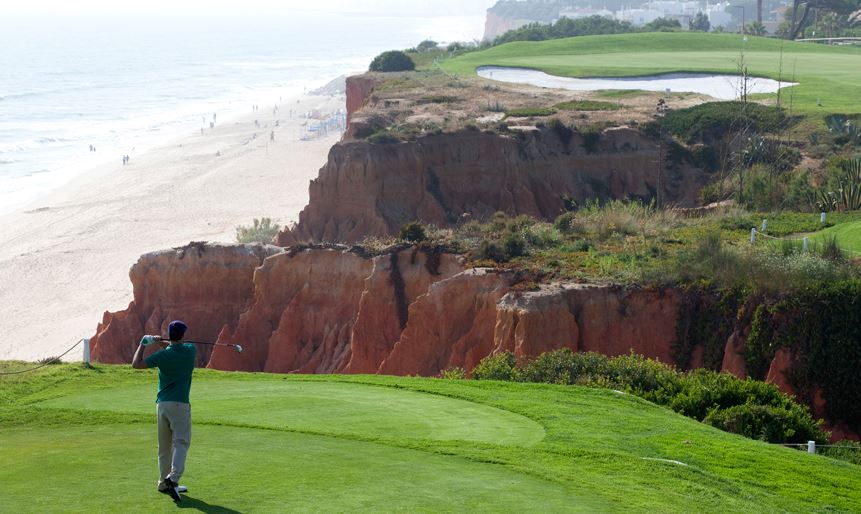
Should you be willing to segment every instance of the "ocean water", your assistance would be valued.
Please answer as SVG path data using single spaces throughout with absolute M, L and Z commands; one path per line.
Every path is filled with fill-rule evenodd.
M 304 12 L 258 15 L 251 12 L 228 15 L 40 15 L 10 14 L 0 18 L 0 213 L 10 212 L 34 202 L 43 193 L 104 162 L 121 162 L 122 155 L 134 156 L 151 147 L 200 130 L 217 114 L 219 122 L 249 111 L 255 103 L 263 109 L 289 97 L 320 86 L 341 74 L 363 71 L 375 55 L 384 50 L 410 47 L 429 37 L 439 41 L 468 40 L 481 36 L 482 17 L 411 17 L 355 16 Z

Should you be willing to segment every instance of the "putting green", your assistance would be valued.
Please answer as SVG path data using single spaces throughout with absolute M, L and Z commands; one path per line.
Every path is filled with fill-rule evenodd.
M 380 386 L 332 382 L 218 380 L 195 383 L 191 389 L 194 421 L 227 424 L 236 424 L 338 435 L 351 435 L 374 438 L 394 438 L 473 441 L 503 445 L 532 445 L 544 438 L 544 429 L 536 422 L 521 415 L 489 406 L 453 398 Z M 154 412 L 155 384 L 96 390 L 49 400 L 39 404 L 43 407 L 135 413 Z
M 208 426 L 196 426 L 187 471 L 182 482 L 190 488 L 182 506 L 204 512 L 439 512 L 443 511 L 518 512 L 539 510 L 546 512 L 606 510 L 606 506 L 576 496 L 568 487 L 497 465 L 366 442 L 274 431 Z M 154 490 L 157 476 L 155 426 L 113 425 L 89 427 L 4 429 L 0 451 L 0 503 L 4 512 L 160 512 L 173 509 L 170 499 Z

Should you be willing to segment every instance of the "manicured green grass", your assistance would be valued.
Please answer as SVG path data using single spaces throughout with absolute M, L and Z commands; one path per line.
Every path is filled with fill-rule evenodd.
M 469 53 L 441 63 L 447 72 L 473 76 L 477 67 L 488 65 L 534 68 L 554 75 L 583 77 L 594 76 L 614 77 L 647 75 L 670 72 L 737 73 L 742 49 L 751 75 L 798 82 L 798 86 L 783 90 L 782 105 L 788 105 L 791 96 L 794 111 L 807 114 L 861 113 L 861 48 L 837 47 L 748 36 L 744 44 L 738 34 L 678 33 L 648 33 L 578 37 L 538 42 L 514 42 L 478 52 Z M 781 71 L 781 49 L 783 53 Z
M 810 240 L 821 244 L 829 238 L 835 238 L 839 246 L 843 249 L 852 253 L 852 257 L 861 255 L 861 221 L 855 221 L 853 222 L 843 223 L 820 231 L 810 236 Z
M 549 385 L 366 376 L 291 376 L 197 371 L 192 392 L 194 435 L 184 484 L 191 489 L 184 506 L 208 512 L 364 511 L 599 512 L 852 512 L 861 509 L 861 467 L 724 433 L 631 396 L 612 391 Z M 0 505 L 8 512 L 162 512 L 173 508 L 170 500 L 155 491 L 154 373 L 109 366 L 86 370 L 77 365 L 61 365 L 27 375 L 0 378 Z M 0 370 L 16 367 L 0 363 Z

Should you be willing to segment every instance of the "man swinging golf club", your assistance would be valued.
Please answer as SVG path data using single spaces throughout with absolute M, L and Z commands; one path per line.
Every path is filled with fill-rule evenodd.
M 196 360 L 196 347 L 192 344 L 183 344 L 182 339 L 188 326 L 180 320 L 169 323 L 167 340 L 161 336 L 146 335 L 142 338 L 134 356 L 132 365 L 136 369 L 159 368 L 159 383 L 157 397 L 158 461 L 160 472 L 159 491 L 170 496 L 177 502 L 181 501 L 180 493 L 187 490 L 178 483 L 184 471 L 186 458 L 191 438 L 191 410 L 189 395 L 192 379 L 192 374 Z M 144 347 L 156 343 L 161 344 L 161 350 L 143 359 Z

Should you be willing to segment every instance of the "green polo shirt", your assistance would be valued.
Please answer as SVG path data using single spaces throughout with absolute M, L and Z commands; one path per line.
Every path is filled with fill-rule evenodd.
M 171 402 L 190 403 L 189 396 L 192 379 L 192 373 L 196 359 L 196 347 L 191 344 L 172 344 L 165 349 L 155 353 L 146 358 L 145 362 L 148 368 L 159 368 L 159 387 L 156 403 Z

